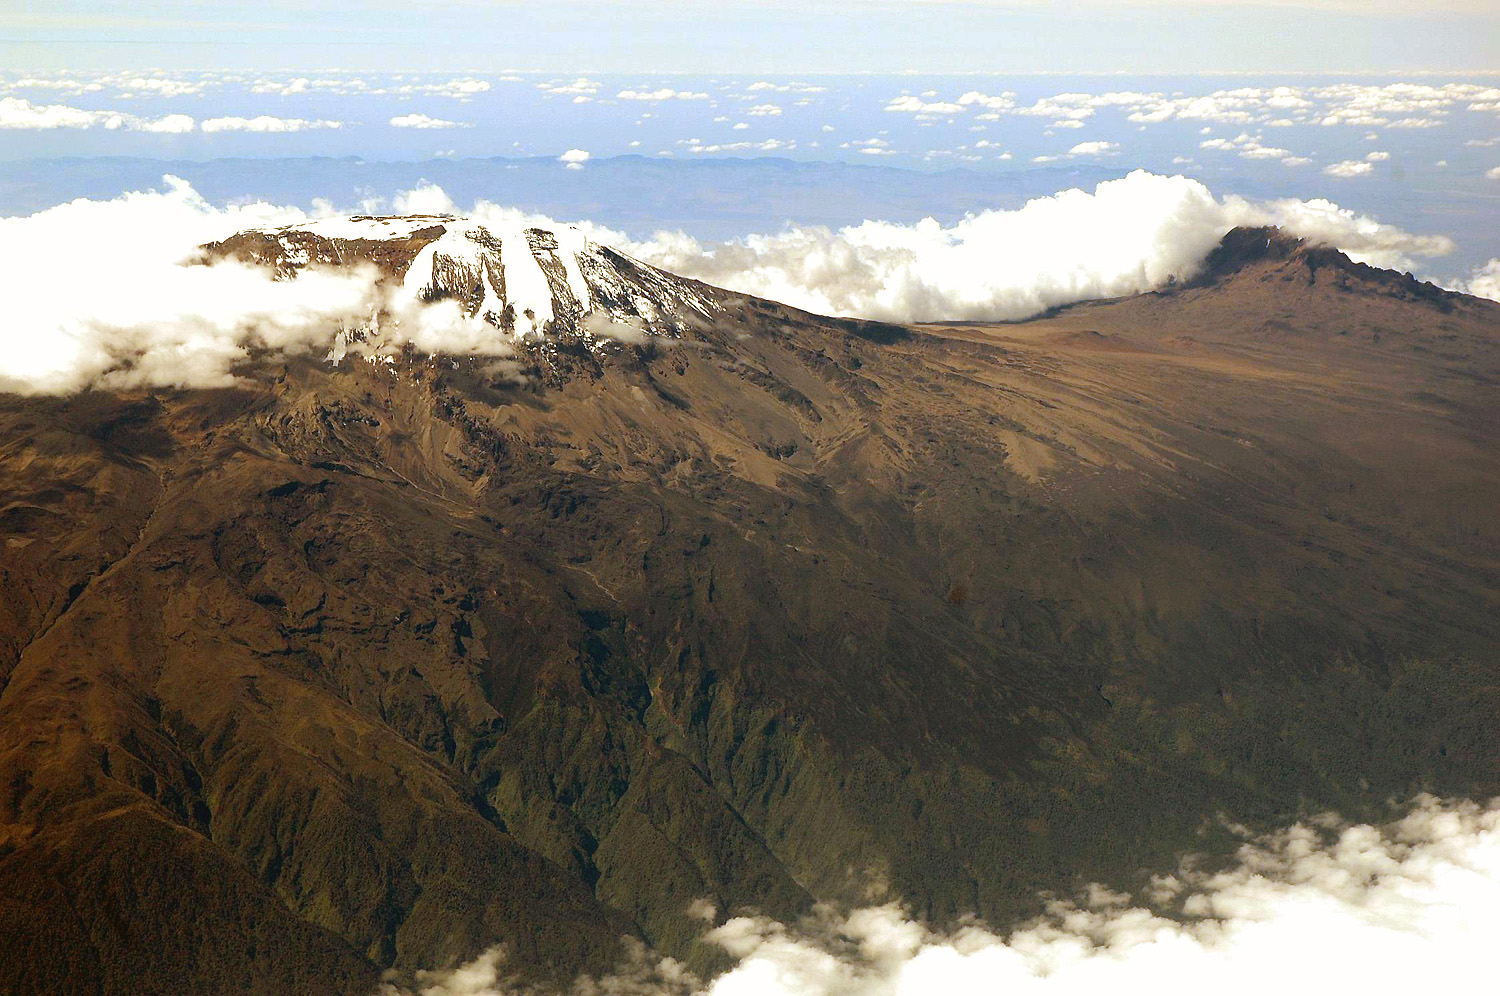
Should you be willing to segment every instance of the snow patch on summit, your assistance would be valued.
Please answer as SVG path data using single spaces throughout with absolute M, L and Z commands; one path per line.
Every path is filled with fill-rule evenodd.
M 384 272 L 390 294 L 384 310 L 391 323 L 373 319 L 361 338 L 384 325 L 386 331 L 440 303 L 453 308 L 467 325 L 481 324 L 497 337 L 516 345 L 574 340 L 597 352 L 609 343 L 646 335 L 677 336 L 695 319 L 706 319 L 722 309 L 709 288 L 650 266 L 594 241 L 577 228 L 563 225 L 551 230 L 528 226 L 521 219 L 476 221 L 444 214 L 392 217 L 339 217 L 244 233 L 219 245 L 272 266 L 283 278 L 295 278 L 302 269 L 313 265 L 353 266 L 371 262 Z M 615 329 L 632 329 L 634 336 L 610 335 Z

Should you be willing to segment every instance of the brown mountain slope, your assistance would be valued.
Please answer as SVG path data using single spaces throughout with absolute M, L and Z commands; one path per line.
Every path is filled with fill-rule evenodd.
M 472 360 L 298 361 L 248 371 L 243 389 L 0 400 L 0 884 L 0 989 L 9 992 L 370 992 L 381 970 L 446 965 L 504 941 L 519 972 L 553 978 L 609 966 L 625 933 L 709 967 L 691 900 L 789 917 L 814 899 L 856 902 L 899 896 L 935 920 L 975 912 L 1000 922 L 1081 878 L 1137 885 L 1136 871 L 1216 840 L 1204 820 L 1220 812 L 1254 823 L 1333 806 L 1357 815 L 1409 791 L 1500 792 L 1490 733 L 1500 708 L 1500 306 L 1440 292 L 1265 232 L 1232 233 L 1201 283 L 1008 325 L 886 326 L 831 320 L 724 293 L 719 317 L 645 346 L 539 354 L 527 384 L 496 378 Z

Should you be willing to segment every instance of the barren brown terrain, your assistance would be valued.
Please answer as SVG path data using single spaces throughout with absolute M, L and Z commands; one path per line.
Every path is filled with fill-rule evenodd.
M 689 903 L 793 917 L 818 899 L 851 904 L 899 898 L 935 924 L 972 913 L 1000 925 L 1035 911 L 1039 893 L 1097 880 L 1132 889 L 1184 851 L 1228 846 L 1218 816 L 1264 827 L 1322 809 L 1373 815 L 1416 792 L 1500 793 L 1500 305 L 1446 292 L 1265 230 L 1233 231 L 1194 283 L 1009 324 L 888 325 L 823 318 L 721 291 L 715 320 L 603 355 L 563 349 L 537 356 L 519 381 L 471 360 L 406 355 L 393 365 L 306 358 L 255 365 L 238 388 L 0 399 L 0 990 L 7 993 L 372 993 L 382 973 L 451 965 L 502 941 L 519 976 L 538 981 L 607 970 L 631 935 L 706 972 L 718 965 Z

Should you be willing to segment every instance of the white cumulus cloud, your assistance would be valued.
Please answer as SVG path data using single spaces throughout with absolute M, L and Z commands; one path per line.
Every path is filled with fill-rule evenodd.
M 707 100 L 711 98 L 707 92 L 693 91 L 682 91 L 664 87 L 653 90 L 627 89 L 617 92 L 616 97 L 623 100 L 657 102 L 675 99 L 680 100 Z
M 912 113 L 922 115 L 952 115 L 962 113 L 967 109 L 965 105 L 950 102 L 923 100 L 922 98 L 908 95 L 890 99 L 884 109 L 889 112 Z
M 707 144 L 696 138 L 681 140 L 676 144 L 685 147 L 687 151 L 696 154 L 711 154 L 746 151 L 790 151 L 796 148 L 796 141 L 771 138 L 756 142 L 748 141 Z
M 584 77 L 578 77 L 570 81 L 559 81 L 538 83 L 537 87 L 545 93 L 552 95 L 582 97 L 591 98 L 599 93 L 601 82 Z
M 7 97 L 0 99 L 0 130 L 21 130 L 86 129 L 101 127 L 110 130 L 130 130 L 163 133 L 178 133 L 192 130 L 193 119 L 185 115 L 175 114 L 153 119 L 117 111 L 101 110 L 87 110 L 60 104 L 37 104 L 23 98 Z
M 452 301 L 428 307 L 389 298 L 372 268 L 306 269 L 294 280 L 278 280 L 270 270 L 226 260 L 207 265 L 198 262 L 200 245 L 247 230 L 305 223 L 316 217 L 300 209 L 259 202 L 218 207 L 207 202 L 186 182 L 168 175 L 161 190 L 133 192 L 108 201 L 80 199 L 28 216 L 0 218 L 0 271 L 28 293 L 11 296 L 5 322 L 0 324 L 0 392 L 59 395 L 91 387 L 108 389 L 147 386 L 214 387 L 235 383 L 238 368 L 257 350 L 286 355 L 326 352 L 341 329 L 362 325 L 376 310 L 393 314 L 398 323 L 393 330 L 422 349 L 496 357 L 513 355 L 513 346 L 491 328 L 461 315 Z M 452 213 L 454 204 L 441 189 L 426 183 L 394 197 L 394 209 L 404 213 Z
M 151 133 L 164 134 L 184 134 L 194 130 L 195 122 L 194 118 L 185 114 L 170 114 L 158 118 L 139 120 L 132 126 L 135 130 Z
M 427 85 L 421 88 L 421 91 L 437 96 L 445 96 L 464 102 L 479 94 L 489 92 L 492 88 L 490 81 L 466 77 Z
M 1326 175 L 1342 179 L 1352 178 L 1369 175 L 1373 172 L 1373 163 L 1368 161 L 1345 160 L 1324 167 L 1322 172 Z
M 1415 235 L 1324 200 L 1253 202 L 1236 196 L 1219 200 L 1197 180 L 1137 171 L 1124 178 L 1099 184 L 1093 191 L 1074 189 L 1031 201 L 1019 209 L 980 212 L 946 228 L 931 218 L 911 225 L 871 221 L 837 230 L 794 226 L 778 233 L 707 246 L 681 233 L 658 233 L 652 240 L 625 247 L 634 254 L 668 270 L 820 313 L 904 321 L 954 319 L 990 320 L 1023 318 L 1064 303 L 1147 291 L 1195 274 L 1209 251 L 1228 230 L 1239 225 L 1279 224 L 1296 234 L 1340 247 L 1358 260 L 1401 269 L 1420 268 L 1416 260 L 1444 255 L 1454 248 L 1447 238 Z
M 338 129 L 343 127 L 342 122 L 332 120 L 291 118 L 283 118 L 267 115 L 260 115 L 255 117 L 228 116 L 206 119 L 200 123 L 201 130 L 207 133 L 228 132 L 272 133 L 291 133 L 314 130 Z
M 130 97 L 144 95 L 166 98 L 197 95 L 203 92 L 207 83 L 203 79 L 191 80 L 159 75 L 152 76 L 136 76 L 111 81 L 122 91 L 121 97 Z
M 1311 161 L 1304 157 L 1294 156 L 1290 150 L 1274 146 L 1267 146 L 1262 143 L 1259 135 L 1252 135 L 1247 132 L 1242 132 L 1233 139 L 1211 138 L 1199 142 L 1199 148 L 1226 151 L 1236 151 L 1242 158 L 1253 159 L 1276 159 L 1288 165 L 1301 165 Z
M 1120 148 L 1117 143 L 1106 141 L 1090 141 L 1076 144 L 1068 152 L 1068 156 L 1093 156 L 1111 154 Z
M 311 281 L 273 281 L 269 272 L 232 263 L 209 266 L 183 266 L 199 245 L 247 228 L 303 221 L 303 212 L 261 203 L 215 209 L 184 182 L 168 176 L 165 192 L 130 193 L 112 201 L 77 200 L 30 216 L 0 219 L 0 269 L 30 291 L 9 301 L 7 320 L 0 328 L 0 390 L 39 393 L 67 392 L 91 385 L 110 387 L 141 385 L 217 386 L 232 382 L 232 369 L 254 347 L 299 351 L 327 341 L 340 321 L 368 314 L 371 276 L 362 272 L 311 272 Z
M 1007 110 L 1016 107 L 1014 99 L 1016 95 L 1012 90 L 993 95 L 977 91 L 968 91 L 960 96 L 958 102 L 961 106 L 976 105 L 994 111 Z
M 1500 302 L 1500 258 L 1492 258 L 1485 264 L 1475 269 L 1467 279 L 1456 282 L 1454 289 Z
M 414 112 L 403 115 L 394 116 L 389 119 L 389 123 L 392 127 L 418 129 L 446 129 L 468 127 L 466 123 L 434 117 L 421 113 Z
M 705 938 L 735 959 L 732 969 L 708 983 L 698 979 L 672 959 L 653 960 L 638 947 L 614 975 L 580 982 L 573 992 L 668 996 L 1093 996 L 1110 993 L 1263 996 L 1267 993 L 1358 993 L 1362 996 L 1410 996 L 1444 980 L 1481 984 L 1493 976 L 1492 940 L 1500 926 L 1500 804 L 1448 803 L 1424 796 L 1406 817 L 1388 826 L 1348 825 L 1329 814 L 1246 843 L 1227 869 L 1201 872 L 1190 862 L 1153 880 L 1141 900 L 1095 886 L 1068 900 L 1053 901 L 1046 915 L 1007 934 L 974 921 L 944 932 L 913 919 L 897 904 L 841 912 L 824 905 L 796 925 L 753 916 L 736 916 L 712 930 Z M 455 971 L 426 974 L 419 985 L 420 996 L 505 996 L 502 950 L 497 948 Z M 695 913 L 712 917 L 717 912 L 706 905 Z M 385 996 L 400 996 L 402 990 L 388 985 Z

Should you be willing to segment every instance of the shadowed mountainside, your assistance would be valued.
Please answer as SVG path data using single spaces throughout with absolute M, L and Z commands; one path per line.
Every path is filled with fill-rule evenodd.
M 851 903 L 900 898 L 935 922 L 974 912 L 998 924 L 1036 909 L 1037 892 L 1094 880 L 1132 889 L 1183 850 L 1228 846 L 1215 814 L 1260 826 L 1331 807 L 1359 817 L 1412 792 L 1500 793 L 1492 730 L 1500 708 L 1500 306 L 1445 292 L 1264 230 L 1231 232 L 1199 280 L 1164 293 L 1075 306 L 1029 323 L 898 327 L 823 318 L 716 290 L 720 310 L 643 344 L 530 354 L 519 381 L 478 361 L 404 354 L 391 363 L 300 359 L 247 371 L 242 388 L 0 399 L 0 987 L 19 993 L 370 993 L 382 971 L 449 965 L 502 941 L 517 972 L 538 980 L 609 968 L 627 934 L 711 971 L 692 900 L 789 918 L 818 898 Z

